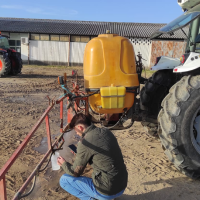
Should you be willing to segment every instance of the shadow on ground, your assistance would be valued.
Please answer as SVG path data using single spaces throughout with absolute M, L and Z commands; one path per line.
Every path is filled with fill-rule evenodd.
M 120 197 L 115 200 L 196 200 L 200 199 L 200 190 L 199 192 L 200 181 L 196 180 L 192 180 L 186 177 L 181 177 L 183 178 L 180 178 L 164 180 L 149 182 L 147 182 L 143 185 L 146 186 L 154 185 L 154 189 L 155 188 L 157 184 L 165 184 L 165 183 L 169 185 L 169 187 L 159 190 L 137 195 L 130 195 L 124 194 Z

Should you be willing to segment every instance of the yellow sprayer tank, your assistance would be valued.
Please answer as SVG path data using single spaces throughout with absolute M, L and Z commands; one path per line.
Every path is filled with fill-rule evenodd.
M 84 85 L 86 90 L 90 93 L 100 90 L 100 93 L 93 95 L 89 97 L 89 102 L 91 107 L 95 112 L 100 113 L 122 113 L 125 108 L 130 109 L 134 102 L 135 94 L 129 91 L 134 91 L 139 85 L 138 76 L 136 72 L 136 67 L 135 56 L 132 44 L 128 39 L 120 36 L 116 34 L 102 34 L 97 37 L 91 40 L 86 46 L 84 56 Z

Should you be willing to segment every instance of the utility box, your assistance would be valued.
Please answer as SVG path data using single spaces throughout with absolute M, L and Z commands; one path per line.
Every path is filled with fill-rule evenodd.
M 29 43 L 28 37 L 21 37 L 21 44 L 28 45 Z
M 29 41 L 28 37 L 21 37 L 21 57 L 23 61 L 24 64 L 28 64 L 29 56 Z

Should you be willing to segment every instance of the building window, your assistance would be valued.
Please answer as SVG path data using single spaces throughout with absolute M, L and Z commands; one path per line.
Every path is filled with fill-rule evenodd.
M 59 35 L 50 35 L 50 40 L 53 41 L 59 41 L 60 40 Z
M 45 41 L 49 41 L 49 35 L 45 34 L 40 34 L 40 40 Z
M 52 35 L 46 34 L 31 34 L 31 40 L 35 40 L 50 41 L 48 40 L 52 41 L 56 41 L 69 42 L 69 35 L 58 35 L 50 34 Z M 81 42 L 86 43 L 90 41 L 93 37 L 97 37 L 95 36 L 83 36 L 73 35 L 71 36 L 70 37 L 70 41 L 73 42 Z
M 17 52 L 21 52 L 21 41 L 19 40 L 9 40 L 9 42 L 10 48 L 16 50 Z
M 69 41 L 69 36 L 67 35 L 60 35 L 60 41 L 70 42 Z
M 21 46 L 21 41 L 20 40 L 16 40 L 16 42 L 17 46 Z
M 15 40 L 9 40 L 9 45 L 11 46 L 15 46 Z
M 91 36 L 91 39 L 98 37 L 99 36 Z
M 80 36 L 71 36 L 71 42 L 80 42 Z
M 86 43 L 90 41 L 90 36 L 80 36 L 81 38 L 80 37 L 80 42 L 82 42 Z
M 45 34 L 31 34 L 31 40 L 35 40 L 50 41 L 48 40 L 53 41 L 57 41 L 68 42 L 69 40 L 69 36 L 67 35 L 55 35 L 51 34 L 53 35 Z
M 71 42 L 82 42 L 86 43 L 90 41 L 90 36 L 71 36 Z
M 38 34 L 31 34 L 31 40 L 40 40 L 40 35 Z

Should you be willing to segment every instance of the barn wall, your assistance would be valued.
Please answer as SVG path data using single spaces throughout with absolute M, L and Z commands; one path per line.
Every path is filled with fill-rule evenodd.
M 152 67 L 156 61 L 156 57 L 163 56 L 168 56 L 177 58 L 181 57 L 184 52 L 186 43 L 177 41 L 151 41 L 150 39 L 134 38 L 129 39 L 133 46 L 136 56 L 140 52 L 143 58 L 143 65 L 146 67 Z M 68 65 L 68 60 L 69 42 L 49 41 L 40 41 L 30 40 L 29 49 L 29 56 L 30 64 L 38 64 L 59 65 Z M 70 42 L 70 54 L 69 61 L 70 65 L 82 65 L 83 61 L 84 51 L 87 43 L 77 42 Z
M 29 56 L 30 64 L 39 64 L 58 65 L 67 65 L 68 63 L 68 55 L 69 43 L 67 42 L 48 41 L 40 41 L 30 40 L 29 49 Z
M 68 60 L 69 42 L 46 41 L 40 41 L 30 40 L 29 53 L 30 64 L 34 64 L 63 65 L 68 65 Z M 70 54 L 69 61 L 70 65 L 82 65 L 83 63 L 83 59 L 84 51 L 86 44 L 86 43 L 75 42 L 71 42 L 70 45 Z
M 154 65 L 156 61 L 156 57 L 163 56 L 167 56 L 175 58 L 179 58 L 180 57 L 184 54 L 185 50 L 186 44 L 185 42 L 171 41 L 153 41 L 152 43 L 151 58 L 150 63 L 150 67 L 154 66 Z
M 82 65 L 83 63 L 84 51 L 87 43 L 75 42 L 70 42 L 70 64 L 73 65 Z

